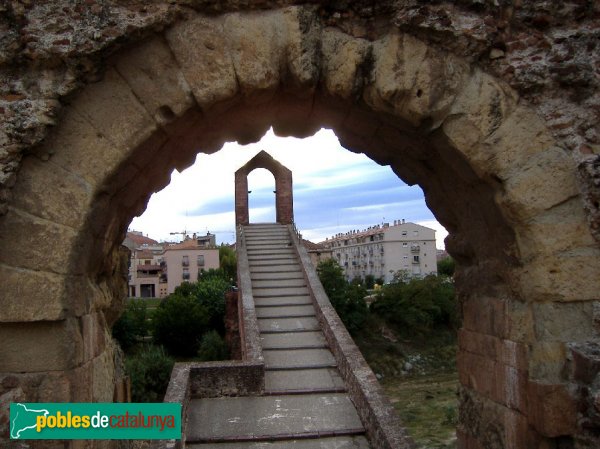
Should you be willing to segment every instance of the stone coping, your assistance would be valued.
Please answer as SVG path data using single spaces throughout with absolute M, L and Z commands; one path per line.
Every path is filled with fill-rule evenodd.
M 293 225 L 289 225 L 288 229 L 300 260 L 308 287 L 315 306 L 317 317 L 321 325 L 323 332 L 338 365 L 338 370 L 346 383 L 350 397 L 354 403 L 363 424 L 367 432 L 368 438 L 374 449 L 407 449 L 414 448 L 414 444 L 408 435 L 393 407 L 383 392 L 376 378 L 327 297 L 306 249 L 300 242 Z

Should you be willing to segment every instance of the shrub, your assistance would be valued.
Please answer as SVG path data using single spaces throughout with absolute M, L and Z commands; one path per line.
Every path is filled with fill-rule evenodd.
M 209 326 L 214 329 L 223 334 L 225 330 L 224 318 L 226 309 L 225 298 L 225 292 L 231 287 L 230 282 L 223 277 L 222 274 L 218 275 L 207 272 L 197 284 L 195 288 L 195 295 L 200 304 L 205 307 L 209 315 Z
M 198 357 L 203 361 L 225 360 L 229 359 L 229 351 L 226 343 L 216 330 L 211 330 L 203 335 L 198 353 Z
M 157 344 L 163 345 L 171 355 L 188 357 L 196 355 L 202 334 L 208 329 L 209 314 L 206 308 L 193 296 L 184 296 L 180 294 L 174 293 L 163 300 L 154 313 L 152 323 L 154 340 Z
M 425 333 L 440 325 L 456 328 L 458 324 L 458 314 L 453 285 L 444 277 L 432 276 L 421 279 L 412 279 L 405 281 L 402 275 L 394 282 L 384 287 L 378 294 L 377 300 L 372 304 L 371 309 L 395 327 L 397 331 L 405 334 L 414 332 Z
M 143 348 L 136 354 L 127 358 L 125 362 L 126 371 L 130 377 L 131 382 L 132 402 L 161 402 L 167 389 L 174 362 L 170 357 L 166 355 L 162 347 L 157 347 L 152 345 L 148 345 Z

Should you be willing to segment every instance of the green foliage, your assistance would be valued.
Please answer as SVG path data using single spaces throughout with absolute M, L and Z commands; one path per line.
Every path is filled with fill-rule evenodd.
M 127 358 L 125 362 L 126 371 L 130 377 L 132 388 L 132 402 L 160 402 L 162 401 L 168 385 L 174 362 L 170 357 L 166 355 L 162 347 L 158 347 L 150 345 L 143 348 L 136 354 Z
M 373 289 L 374 287 L 375 281 L 375 277 L 372 275 L 370 274 L 365 276 L 364 284 L 367 289 Z
M 219 254 L 220 266 L 224 273 L 226 278 L 231 280 L 235 284 L 237 277 L 237 260 L 236 255 L 233 249 L 226 245 L 222 244 L 219 248 Z
M 354 335 L 363 325 L 368 315 L 368 308 L 364 299 L 367 294 L 366 290 L 361 284 L 360 277 L 355 283 L 354 281 L 350 284 L 345 280 L 342 269 L 336 261 L 332 259 L 321 261 L 317 267 L 317 272 L 324 288 L 333 306 L 349 332 Z
M 437 262 L 437 270 L 439 275 L 443 275 L 445 276 L 452 277 L 454 273 L 455 269 L 455 264 L 454 260 L 450 257 L 445 257 L 447 258 L 442 259 Z
M 143 299 L 132 300 L 127 302 L 125 310 L 117 322 L 113 325 L 112 332 L 113 337 L 119 342 L 123 350 L 128 351 L 140 339 L 146 336 L 149 330 L 147 305 Z
M 179 290 L 165 298 L 156 310 L 153 317 L 153 335 L 155 343 L 164 346 L 170 354 L 177 356 L 194 356 L 198 350 L 202 334 L 207 330 L 210 316 L 208 310 L 192 295 L 184 295 L 185 290 Z
M 225 292 L 231 287 L 230 282 L 223 271 L 219 269 L 212 269 L 201 273 L 199 282 L 191 283 L 184 283 L 175 289 L 174 293 L 165 299 L 158 308 L 153 319 L 154 339 L 157 343 L 165 346 L 169 353 L 178 356 L 191 357 L 197 353 L 202 335 L 211 328 L 224 335 L 225 329 L 224 321 L 225 311 Z
M 320 262 L 317 267 L 317 272 L 325 291 L 333 305 L 337 310 L 336 303 L 342 301 L 347 287 L 347 281 L 345 280 L 342 267 L 333 259 L 327 259 Z
M 209 326 L 223 334 L 225 330 L 224 324 L 225 308 L 225 293 L 231 286 L 229 281 L 222 274 L 212 273 L 208 272 L 203 276 L 201 281 L 197 283 L 194 293 L 200 304 L 206 308 L 209 316 Z
M 211 330 L 203 335 L 198 353 L 198 358 L 202 361 L 228 360 L 229 356 L 229 351 L 225 340 L 215 330 Z
M 403 280 L 403 276 L 399 276 L 397 280 L 386 286 L 378 293 L 378 298 L 371 306 L 371 310 L 383 318 L 399 332 L 404 334 L 414 332 L 427 333 L 437 326 L 447 326 L 455 328 L 458 324 L 458 316 L 453 284 L 444 277 L 430 275 L 422 279 L 413 278 L 407 281 Z

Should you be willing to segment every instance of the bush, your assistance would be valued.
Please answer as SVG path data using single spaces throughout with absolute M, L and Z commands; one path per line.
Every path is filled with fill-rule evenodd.
M 430 275 L 422 279 L 404 280 L 404 276 L 400 276 L 392 283 L 385 286 L 378 294 L 378 298 L 371 306 L 371 310 L 379 315 L 392 325 L 401 333 L 408 334 L 415 332 L 422 333 L 427 333 L 437 326 L 445 326 L 453 328 L 458 327 L 458 314 L 453 285 L 444 277 Z
M 226 343 L 216 330 L 211 330 L 203 335 L 198 353 L 198 356 L 201 361 L 206 361 L 225 360 L 229 359 L 229 351 Z
M 225 293 L 231 286 L 229 281 L 219 274 L 207 272 L 197 284 L 194 293 L 201 305 L 205 307 L 209 315 L 209 326 L 217 330 L 220 334 L 224 334 L 225 330 L 224 318 L 226 309 L 225 298 Z
M 170 357 L 166 355 L 162 347 L 158 347 L 150 345 L 140 350 L 136 355 L 128 357 L 125 362 L 126 371 L 130 377 L 131 382 L 132 402 L 161 402 L 167 389 L 174 362 Z
M 439 275 L 443 275 L 445 276 L 452 277 L 454 273 L 455 269 L 455 261 L 449 256 L 442 259 L 437 262 L 437 270 Z
M 364 299 L 367 294 L 366 290 L 361 284 L 360 278 L 357 278 L 350 284 L 345 280 L 342 269 L 336 261 L 332 259 L 327 259 L 319 263 L 317 267 L 317 272 L 325 291 L 337 313 L 349 332 L 354 335 L 363 325 L 368 315 L 368 308 Z
M 147 306 L 143 299 L 137 300 L 129 300 L 123 313 L 117 322 L 113 325 L 112 332 L 113 337 L 119 342 L 123 350 L 128 351 L 140 339 L 148 335 L 149 326 L 148 325 L 148 317 Z
M 164 346 L 171 355 L 189 357 L 196 355 L 202 334 L 208 329 L 209 313 L 206 308 L 193 296 L 184 296 L 175 292 L 163 300 L 154 313 L 152 324 L 154 341 L 158 344 Z

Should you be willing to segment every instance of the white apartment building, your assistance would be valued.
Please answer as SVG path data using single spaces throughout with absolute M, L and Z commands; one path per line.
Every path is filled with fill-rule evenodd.
M 362 231 L 352 231 L 335 235 L 321 243 L 331 250 L 332 256 L 344 270 L 347 280 L 351 280 L 358 276 L 363 279 L 368 275 L 373 275 L 376 279 L 380 278 L 387 282 L 391 281 L 395 273 L 400 270 L 406 271 L 409 275 L 422 277 L 431 274 L 437 274 L 435 230 L 414 223 L 397 220 L 391 226 L 387 223 L 374 226 Z

